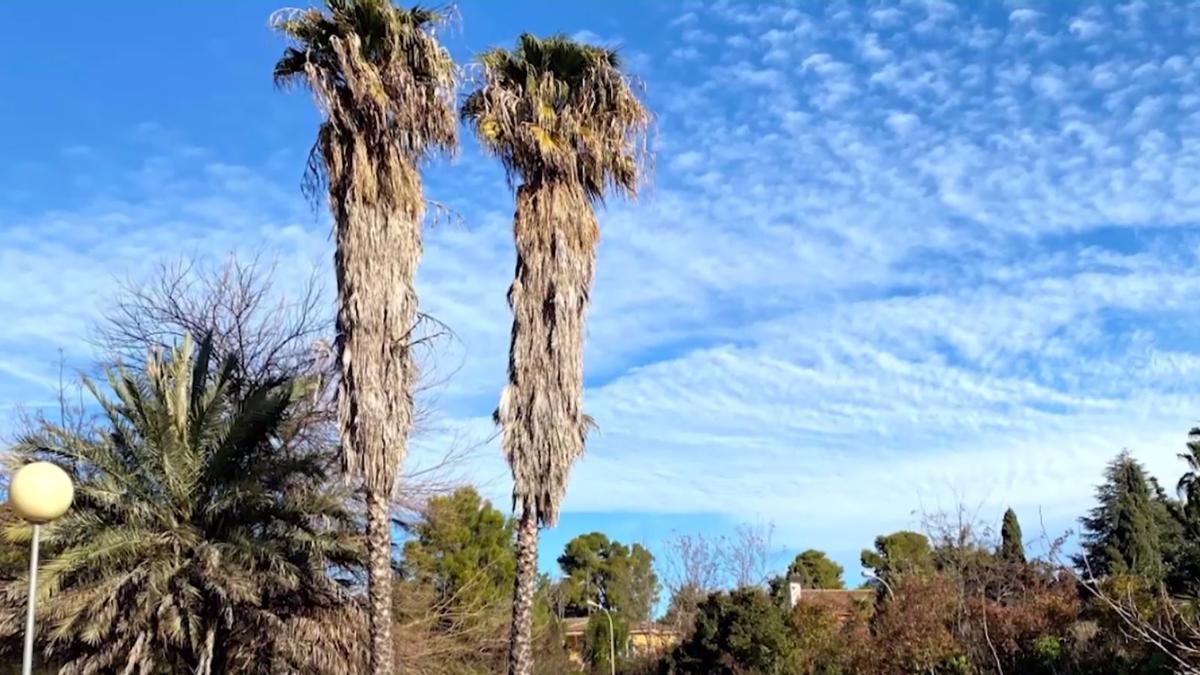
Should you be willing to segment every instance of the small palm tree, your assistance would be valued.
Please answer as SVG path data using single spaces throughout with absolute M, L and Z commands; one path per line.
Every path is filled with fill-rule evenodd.
M 1194 499 L 1200 499 L 1200 492 L 1196 492 L 1200 487 L 1200 428 L 1193 428 L 1189 431 L 1187 444 L 1188 452 L 1178 454 L 1178 457 L 1186 463 L 1188 468 L 1178 481 L 1177 489 L 1178 495 L 1190 502 Z
M 555 525 L 572 463 L 583 453 L 589 420 L 582 410 L 584 321 L 593 278 L 599 231 L 593 208 L 609 190 L 636 197 L 650 116 L 637 97 L 614 50 L 585 45 L 562 36 L 541 39 L 525 33 L 513 50 L 493 49 L 481 55 L 479 84 L 465 101 L 460 114 L 471 125 L 484 148 L 499 158 L 516 189 L 515 240 L 518 262 L 508 298 L 513 314 L 507 383 L 495 416 L 501 428 L 501 444 L 514 476 L 513 499 L 518 515 L 517 571 L 508 672 L 523 675 L 531 672 L 531 616 L 535 588 L 538 527 Z
M 302 382 L 282 380 L 235 392 L 233 361 L 211 365 L 211 343 L 205 341 L 193 359 L 191 340 L 186 339 L 167 359 L 152 354 L 142 375 L 119 370 L 108 373 L 114 400 L 87 382 L 102 411 L 101 423 L 87 432 L 46 423 L 15 446 L 16 457 L 54 460 L 74 476 L 77 497 L 71 512 L 45 530 L 47 558 L 40 575 L 41 637 L 46 655 L 62 666 L 61 673 L 272 673 L 288 667 L 306 672 L 344 672 L 348 661 L 312 654 L 313 644 L 294 645 L 295 635 L 323 632 L 330 641 L 352 629 L 353 622 L 330 624 L 319 617 L 354 616 L 354 607 L 330 572 L 359 565 L 360 537 L 345 506 L 347 494 L 330 488 L 330 462 L 319 454 L 292 447 L 294 401 L 306 394 Z M 4 598 L 16 607 L 24 601 L 26 578 L 6 583 Z M 29 527 L 10 521 L 4 531 L 10 541 L 28 541 Z M 312 631 L 314 620 L 326 630 Z
M 457 141 L 457 122 L 454 110 L 455 69 L 448 52 L 438 42 L 432 29 L 447 17 L 442 13 L 419 8 L 401 9 L 384 0 L 326 0 L 327 10 L 286 10 L 273 17 L 273 25 L 292 41 L 273 71 L 278 85 L 304 84 L 313 92 L 324 117 L 309 162 L 307 186 L 312 194 L 325 187 L 335 224 L 337 300 L 336 343 L 339 367 L 339 422 L 346 472 L 364 478 L 367 514 L 372 673 L 385 674 L 394 670 L 391 628 L 391 499 L 412 424 L 416 366 L 409 347 L 417 314 L 415 275 L 421 253 L 421 226 L 424 210 L 419 164 L 433 151 L 453 151 Z

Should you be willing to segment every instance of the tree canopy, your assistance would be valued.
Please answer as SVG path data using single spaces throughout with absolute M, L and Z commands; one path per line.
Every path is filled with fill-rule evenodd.
M 737 591 L 713 593 L 700 605 L 693 632 L 668 657 L 665 671 L 673 675 L 734 675 L 742 673 L 760 673 L 767 675 L 782 673 L 789 660 L 792 648 L 786 618 L 779 606 L 762 589 L 744 588 Z
M 817 589 L 841 589 L 845 587 L 842 579 L 843 567 L 832 560 L 822 551 L 810 549 L 798 554 L 788 567 L 787 575 L 790 579 L 799 579 L 804 588 Z
M 874 577 L 887 581 L 891 575 L 926 572 L 933 568 L 933 553 L 926 535 L 911 531 L 899 531 L 891 534 L 878 536 L 875 541 L 873 550 L 863 550 L 860 558 L 862 566 L 872 571 Z
M 512 523 L 506 517 L 479 496 L 475 488 L 463 487 L 448 495 L 432 497 L 428 502 L 422 519 L 412 527 L 413 538 L 404 544 L 402 570 L 406 578 L 431 585 L 443 598 L 468 595 L 472 598 L 487 601 L 501 600 L 511 592 L 515 566 Z
M 1009 562 L 1022 563 L 1026 561 L 1020 524 L 1015 512 L 1010 508 L 1004 512 L 1001 529 L 1001 543 L 999 553 L 1001 559 Z
M 360 533 L 346 509 L 346 496 L 330 480 L 328 458 L 294 447 L 293 403 L 305 396 L 305 382 L 284 378 L 235 391 L 230 382 L 237 366 L 230 360 L 214 364 L 207 339 L 195 350 L 187 337 L 170 355 L 151 354 L 143 372 L 108 371 L 109 398 L 97 384 L 87 383 L 103 413 L 96 427 L 78 431 L 46 422 L 16 445 L 17 456 L 44 458 L 66 468 L 76 484 L 76 502 L 66 516 L 45 529 L 46 561 L 40 573 L 43 650 L 70 672 L 274 672 L 284 662 L 306 672 L 346 672 L 352 661 L 337 657 L 355 650 L 362 619 L 330 572 L 360 564 Z M 24 577 L 4 588 L 9 601 L 24 601 Z M 27 541 L 28 527 L 12 522 L 4 533 L 9 540 Z M 317 641 L 301 646 L 300 633 Z M 341 617 L 324 624 L 320 617 Z
M 1142 465 L 1124 450 L 1106 468 L 1104 481 L 1096 490 L 1097 505 L 1081 521 L 1083 528 L 1080 554 L 1076 558 L 1076 563 L 1085 576 L 1103 577 L 1112 574 L 1136 574 L 1156 582 L 1164 578 L 1162 545 L 1160 541 L 1159 522 L 1154 500 L 1155 490 Z
M 578 616 L 591 615 L 587 602 L 591 600 L 631 622 L 647 621 L 657 601 L 660 589 L 658 579 L 653 567 L 653 555 L 639 543 L 629 548 L 597 531 L 572 538 L 557 561 L 565 577 L 563 582 L 567 599 L 567 614 Z

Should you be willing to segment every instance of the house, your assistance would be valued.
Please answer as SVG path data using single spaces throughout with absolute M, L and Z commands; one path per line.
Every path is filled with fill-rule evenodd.
M 628 656 L 638 656 L 664 653 L 675 647 L 680 641 L 681 635 L 673 628 L 650 622 L 643 622 L 630 627 L 627 643 L 622 653 Z M 571 660 L 577 667 L 582 667 L 588 617 L 564 618 L 561 625 L 565 646 Z M 618 644 L 618 650 L 623 649 Z
M 791 577 L 788 581 L 788 599 L 789 609 L 801 604 L 828 608 L 843 624 L 857 614 L 870 608 L 875 598 L 875 591 L 868 589 L 847 590 L 843 589 L 820 589 L 804 588 L 800 577 Z

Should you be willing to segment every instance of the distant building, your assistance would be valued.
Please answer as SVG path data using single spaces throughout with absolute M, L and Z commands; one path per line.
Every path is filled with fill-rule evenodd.
M 788 581 L 788 601 L 789 609 L 801 604 L 826 607 L 843 623 L 847 621 L 860 612 L 870 608 L 875 596 L 874 590 L 866 589 L 847 590 L 843 589 L 813 589 L 804 587 L 799 577 L 791 577 Z
M 628 642 L 623 651 L 619 645 L 617 650 L 626 656 L 639 656 L 664 653 L 675 647 L 680 642 L 681 636 L 675 629 L 651 622 L 644 622 L 630 627 Z M 562 623 L 562 632 L 569 657 L 576 666 L 583 667 L 583 654 L 588 617 L 566 618 Z

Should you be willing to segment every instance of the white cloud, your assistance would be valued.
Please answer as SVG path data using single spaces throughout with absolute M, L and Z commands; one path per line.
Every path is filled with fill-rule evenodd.
M 902 135 L 906 135 L 919 125 L 920 121 L 919 117 L 911 113 L 893 112 L 887 114 L 886 123 L 895 133 Z
M 1090 40 L 1100 35 L 1104 32 L 1104 26 L 1099 22 L 1083 17 L 1076 17 L 1070 21 L 1069 26 L 1070 32 L 1082 40 Z
M 670 167 L 675 170 L 684 171 L 695 169 L 701 166 L 704 158 L 703 154 L 694 150 L 689 150 L 674 156 L 670 161 Z
M 1035 23 L 1042 17 L 1041 13 L 1035 10 L 1027 8 L 1020 8 L 1012 11 L 1009 15 L 1009 21 L 1016 24 L 1030 24 Z

